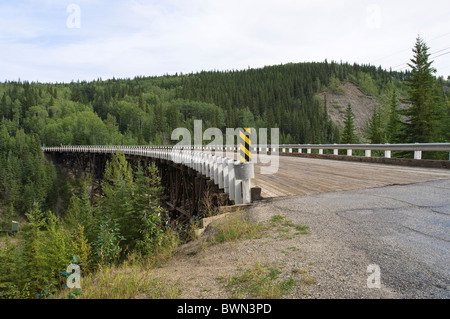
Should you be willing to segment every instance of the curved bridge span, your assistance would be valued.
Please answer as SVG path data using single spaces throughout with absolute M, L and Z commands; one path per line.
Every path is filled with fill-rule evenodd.
M 237 161 L 239 149 L 235 146 L 213 147 L 142 146 L 75 146 L 43 147 L 44 152 L 54 154 L 76 154 L 105 155 L 120 151 L 130 157 L 154 161 L 171 167 L 172 175 L 168 177 L 176 188 L 177 184 L 190 184 L 177 186 L 186 189 L 182 192 L 173 189 L 174 197 L 193 197 L 197 203 L 199 199 L 199 189 L 195 186 L 199 178 L 214 186 L 227 197 L 231 204 L 248 204 L 257 199 L 301 195 L 306 195 L 339 191 L 407 184 L 444 179 L 450 179 L 450 161 L 432 161 L 422 160 L 422 151 L 435 151 L 450 152 L 450 142 L 441 144 L 423 144 L 369 145 L 365 144 L 349 145 L 260 145 L 253 148 L 254 155 L 254 175 L 250 178 L 243 179 L 238 176 L 241 163 Z M 415 156 L 411 159 L 391 159 L 391 151 L 411 151 Z M 384 157 L 372 157 L 372 151 L 384 152 Z M 172 204 L 175 210 L 181 199 L 171 198 Z M 355 150 L 364 151 L 364 156 L 353 156 Z M 180 174 L 194 177 L 183 181 L 179 178 Z M 272 172 L 267 174 L 268 162 L 272 167 Z M 344 150 L 344 155 L 339 155 L 339 150 Z M 325 150 L 331 150 L 328 156 Z

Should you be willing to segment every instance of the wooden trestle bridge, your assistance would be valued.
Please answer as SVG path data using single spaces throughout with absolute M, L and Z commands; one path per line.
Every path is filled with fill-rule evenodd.
M 235 146 L 214 147 L 138 146 L 76 146 L 42 147 L 45 154 L 54 161 L 68 168 L 86 171 L 91 174 L 94 180 L 101 181 L 106 162 L 117 150 L 123 152 L 133 167 L 139 164 L 146 168 L 152 162 L 158 166 L 163 185 L 166 190 L 167 199 L 165 203 L 176 220 L 187 221 L 201 210 L 206 195 L 214 205 L 233 205 L 248 204 L 258 199 L 309 194 L 385 186 L 396 184 L 407 184 L 442 179 L 450 179 L 450 161 L 446 160 L 438 161 L 422 160 L 422 152 L 433 151 L 450 152 L 450 143 L 439 144 L 337 145 L 259 145 L 252 147 L 253 163 L 245 167 L 238 160 L 239 149 Z M 410 151 L 414 156 L 409 159 L 401 159 L 391 158 L 391 151 Z M 374 158 L 372 151 L 384 152 L 384 156 Z M 354 149 L 364 153 L 360 156 L 353 156 Z M 344 154 L 340 155 L 339 150 L 343 150 Z

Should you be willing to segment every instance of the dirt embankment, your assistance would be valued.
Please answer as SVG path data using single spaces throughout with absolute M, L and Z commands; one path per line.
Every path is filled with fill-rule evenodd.
M 356 130 L 358 134 L 362 135 L 366 127 L 367 121 L 371 116 L 375 107 L 378 103 L 374 97 L 368 96 L 361 91 L 356 85 L 350 82 L 344 82 L 339 87 L 337 92 L 333 92 L 330 88 L 318 94 L 318 97 L 323 101 L 326 97 L 328 112 L 333 122 L 343 127 L 345 118 L 346 108 L 350 103 L 354 116 L 354 121 Z
M 248 215 L 255 223 L 262 223 L 266 226 L 263 231 L 253 238 L 234 242 L 226 242 L 211 246 L 205 245 L 204 239 L 211 233 L 207 230 L 202 238 L 181 247 L 173 259 L 162 267 L 151 270 L 151 275 L 162 279 L 168 283 L 177 285 L 181 290 L 181 298 L 193 299 L 226 298 L 236 298 L 236 291 L 229 285 L 237 281 L 240 286 L 240 298 L 253 297 L 245 294 L 255 289 L 253 283 L 258 282 L 254 271 L 259 265 L 269 273 L 276 275 L 278 282 L 292 282 L 292 289 L 277 297 L 285 299 L 374 298 L 395 298 L 395 294 L 387 288 L 377 289 L 368 289 L 366 284 L 367 278 L 366 269 L 369 262 L 363 251 L 350 249 L 342 240 L 323 232 L 323 225 L 319 225 L 321 219 L 311 218 L 310 214 L 299 214 L 299 210 L 287 208 L 283 200 L 263 202 L 247 210 Z M 304 227 L 307 231 L 303 232 Z

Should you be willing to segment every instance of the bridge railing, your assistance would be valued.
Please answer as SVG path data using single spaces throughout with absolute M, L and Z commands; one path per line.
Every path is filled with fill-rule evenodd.
M 422 152 L 432 151 L 439 152 L 450 152 L 450 143 L 415 143 L 413 144 L 285 144 L 273 145 L 261 144 L 251 147 L 251 151 L 267 152 L 300 153 L 311 154 L 314 149 L 320 154 L 324 154 L 324 150 L 332 150 L 334 155 L 338 155 L 340 150 L 346 150 L 347 156 L 352 156 L 354 150 L 363 150 L 366 157 L 372 157 L 372 151 L 383 151 L 386 158 L 391 158 L 391 151 L 409 151 L 414 152 L 414 159 L 418 160 L 422 159 Z M 227 151 L 236 152 L 240 149 L 234 145 L 215 146 L 207 145 L 206 146 L 156 145 L 122 146 L 103 146 L 63 146 L 52 149 L 57 149 L 70 150 L 76 152 L 92 151 L 94 148 L 111 153 L 118 149 L 127 149 L 136 152 L 141 152 L 143 156 L 147 150 L 157 150 L 160 152 L 175 150 L 190 151 L 220 151 L 224 152 Z M 50 146 L 45 149 L 50 149 Z
M 56 152 L 95 153 L 107 153 L 111 154 L 120 151 L 128 155 L 135 155 L 167 160 L 184 165 L 204 175 L 215 183 L 221 189 L 237 204 L 251 204 L 250 177 L 246 176 L 242 177 L 240 175 L 242 163 L 231 159 L 206 153 L 200 150 L 175 148 L 168 146 L 155 147 L 153 146 L 109 146 L 103 145 L 101 146 L 74 146 L 44 147 L 41 149 L 45 152 Z M 253 165 L 250 169 L 253 170 Z
M 428 151 L 445 152 L 450 152 L 450 143 L 415 143 L 413 144 L 297 144 L 271 145 L 259 145 L 259 151 L 264 149 L 274 151 L 292 153 L 297 149 L 297 153 L 303 153 L 305 149 L 307 154 L 311 154 L 313 150 L 317 150 L 319 154 L 323 154 L 325 150 L 332 150 L 334 155 L 338 155 L 340 150 L 346 150 L 347 156 L 353 156 L 353 150 L 363 150 L 365 153 L 365 157 L 372 157 L 372 151 L 384 151 L 384 158 L 391 158 L 391 151 L 410 151 L 414 152 L 414 159 L 418 160 L 422 160 L 422 152 Z
M 340 150 L 345 150 L 347 156 L 352 156 L 354 150 L 363 150 L 366 157 L 372 157 L 372 151 L 384 151 L 384 158 L 391 158 L 392 151 L 410 151 L 414 153 L 414 159 L 418 160 L 422 159 L 422 153 L 430 151 L 441 152 L 450 152 L 450 143 L 418 143 L 403 144 L 281 144 L 275 145 L 261 144 L 251 147 L 251 151 L 267 152 L 300 153 L 311 154 L 314 149 L 320 154 L 324 154 L 324 150 L 332 150 L 334 155 L 338 155 Z M 237 151 L 240 149 L 235 145 L 226 145 L 216 146 L 212 145 L 200 146 L 189 146 L 176 145 L 174 146 L 162 145 L 151 146 L 137 146 L 138 148 L 155 149 L 170 149 L 208 151 Z

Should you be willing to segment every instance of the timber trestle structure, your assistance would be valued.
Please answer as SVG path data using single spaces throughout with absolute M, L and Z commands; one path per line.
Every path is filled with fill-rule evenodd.
M 197 152 L 190 150 L 150 149 L 135 147 L 89 146 L 63 146 L 59 147 L 42 147 L 44 153 L 67 170 L 89 174 L 92 178 L 91 197 L 95 194 L 101 195 L 101 183 L 106 164 L 112 157 L 113 153 L 119 151 L 124 153 L 133 170 L 139 165 L 144 168 L 148 167 L 150 163 L 155 163 L 158 169 L 165 195 L 163 203 L 170 213 L 172 219 L 179 222 L 184 223 L 201 214 L 205 206 L 207 208 L 237 204 L 250 203 L 249 190 L 245 191 L 245 181 L 239 180 L 235 177 L 235 165 L 240 164 L 233 160 L 213 155 L 209 153 Z

